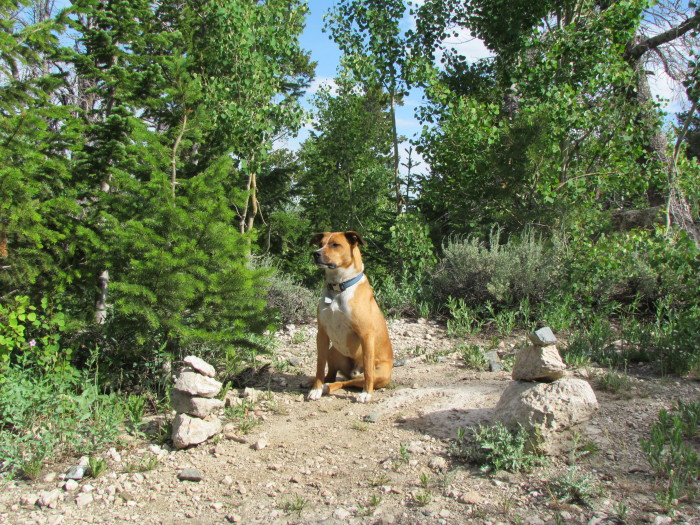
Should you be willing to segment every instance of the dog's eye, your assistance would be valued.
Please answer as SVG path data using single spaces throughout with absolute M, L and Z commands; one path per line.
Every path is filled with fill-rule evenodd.
M 339 243 L 334 243 L 333 242 L 332 247 L 337 248 L 341 246 Z

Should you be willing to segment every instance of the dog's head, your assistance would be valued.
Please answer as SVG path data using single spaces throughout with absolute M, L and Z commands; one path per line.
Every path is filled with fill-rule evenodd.
M 364 241 L 358 233 L 354 231 L 347 231 L 345 232 L 324 232 L 315 234 L 312 238 L 310 244 L 317 248 L 313 253 L 313 259 L 315 264 L 319 267 L 326 269 L 338 269 L 355 267 L 358 271 L 362 270 L 361 256 L 359 246 L 364 245 Z

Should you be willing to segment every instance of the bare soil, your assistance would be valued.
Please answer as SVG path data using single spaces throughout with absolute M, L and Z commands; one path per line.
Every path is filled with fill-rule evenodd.
M 694 501 L 679 501 L 671 510 L 660 507 L 655 494 L 664 484 L 651 470 L 640 449 L 640 439 L 646 437 L 661 408 L 671 409 L 677 400 L 696 401 L 700 398 L 700 385 L 693 380 L 655 377 L 643 368 L 628 371 L 631 383 L 617 395 L 602 391 L 599 378 L 603 371 L 595 368 L 582 372 L 593 384 L 601 408 L 591 421 L 560 437 L 557 454 L 543 458 L 539 466 L 526 473 L 483 473 L 450 453 L 458 428 L 493 421 L 495 406 L 511 375 L 507 371 L 482 372 L 467 368 L 453 340 L 438 323 L 398 320 L 389 323 L 397 364 L 390 387 L 376 392 L 370 404 L 354 403 L 357 392 L 340 391 L 315 402 L 305 401 L 305 384 L 315 367 L 315 325 L 291 326 L 279 333 L 276 355 L 261 359 L 271 364 L 253 379 L 255 388 L 265 393 L 248 415 L 247 424 L 238 419 L 229 420 L 222 435 L 188 450 L 172 451 L 167 445 L 130 436 L 119 450 L 104 451 L 108 471 L 97 479 L 85 478 L 72 487 L 61 478 L 78 460 L 50 466 L 42 480 L 5 482 L 0 493 L 0 524 L 114 523 L 175 524 L 263 523 L 268 524 L 345 524 L 580 523 L 687 523 L 700 521 L 700 506 Z M 598 494 L 586 502 L 560 504 L 553 495 L 550 482 L 574 467 L 594 481 Z M 37 497 L 57 488 L 61 497 L 51 507 L 38 506 Z M 499 352 L 504 355 L 526 340 L 523 334 L 500 342 Z M 177 476 L 188 466 L 201 472 L 202 481 L 180 481 Z M 493 340 L 485 338 L 468 342 L 488 346 Z M 138 473 L 138 464 L 155 468 Z

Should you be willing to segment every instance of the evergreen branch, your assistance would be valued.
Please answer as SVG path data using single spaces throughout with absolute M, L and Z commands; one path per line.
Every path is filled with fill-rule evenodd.
M 173 198 L 175 198 L 175 192 L 177 181 L 176 182 L 177 162 L 177 152 L 182 139 L 186 130 L 187 120 L 187 114 L 189 110 L 185 108 L 181 127 L 180 131 L 176 139 L 172 149 L 171 164 L 171 189 Z

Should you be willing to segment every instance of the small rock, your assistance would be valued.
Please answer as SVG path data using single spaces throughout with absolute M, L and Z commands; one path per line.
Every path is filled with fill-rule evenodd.
M 68 479 L 64 484 L 63 486 L 64 490 L 68 492 L 72 492 L 78 489 L 80 487 L 79 486 L 78 482 L 74 479 Z
M 264 439 L 259 439 L 252 447 L 256 450 L 261 450 L 267 447 L 268 446 L 268 442 Z
M 344 509 L 340 508 L 341 509 L 336 509 L 333 513 L 333 517 L 339 520 L 344 520 L 348 519 L 351 515 L 352 514 L 348 511 Z
M 208 377 L 214 378 L 216 374 L 214 367 L 203 360 L 195 356 L 188 356 L 184 358 L 184 362 L 196 371 Z
M 32 507 L 36 505 L 38 501 L 39 497 L 40 496 L 34 495 L 24 495 L 20 497 L 20 505 Z
M 528 525 L 546 525 L 544 524 L 548 523 L 538 516 L 531 516 L 527 518 L 526 519 L 525 523 Z
M 226 516 L 226 520 L 230 523 L 239 523 L 242 521 L 242 517 L 239 515 L 231 514 Z
M 82 493 L 77 496 L 75 503 L 76 502 L 77 507 L 84 507 L 90 504 L 94 501 L 94 496 L 90 493 Z
M 221 480 L 221 484 L 225 485 L 226 486 L 231 486 L 234 482 L 233 478 L 231 476 L 227 475 Z
M 479 505 L 484 503 L 485 499 L 479 494 L 473 491 L 468 491 L 458 496 L 457 500 L 459 503 L 473 505 Z
M 530 333 L 528 337 L 533 344 L 537 346 L 546 346 L 555 344 L 557 340 L 550 327 L 543 327 L 534 332 Z
M 440 470 L 440 471 L 448 469 L 448 464 L 446 459 L 442 457 L 438 456 L 438 457 L 431 458 L 427 465 L 434 470 Z
M 77 466 L 71 467 L 65 476 L 65 479 L 70 480 L 81 480 L 84 476 L 88 468 L 88 465 L 79 465 Z
M 371 412 L 363 417 L 363 422 L 375 423 L 378 421 L 379 417 L 379 413 L 377 412 Z
M 300 358 L 296 357 L 292 357 L 288 359 L 288 363 L 292 366 L 294 367 L 298 367 L 302 366 L 303 362 L 304 361 Z
M 425 451 L 421 443 L 417 441 L 414 441 L 410 442 L 406 449 L 409 453 L 414 454 L 421 454 L 425 452 Z
M 194 468 L 183 468 L 178 475 L 178 479 L 182 481 L 190 481 L 197 482 L 202 481 L 203 475 L 198 469 Z
M 239 406 L 243 404 L 243 399 L 239 395 L 237 391 L 233 390 L 229 390 L 224 397 L 224 403 L 226 407 L 232 407 Z
M 143 474 L 137 472 L 136 474 L 135 472 L 131 478 L 131 481 L 138 484 L 143 483 L 145 479 Z
M 265 392 L 250 387 L 246 387 L 243 392 L 243 398 L 247 398 L 254 402 L 261 400 L 265 396 Z
M 497 352 L 495 351 L 490 351 L 483 354 L 488 364 L 489 370 L 493 372 L 502 370 L 502 364 Z
M 38 498 L 37 503 L 40 507 L 56 508 L 59 501 L 61 497 L 60 489 L 55 489 L 50 491 L 44 491 L 40 493 Z
M 673 519 L 668 516 L 662 515 L 657 515 L 654 519 L 653 525 L 669 525 L 673 523 Z
M 108 452 L 109 456 L 116 462 L 121 462 L 122 460 L 120 453 L 113 447 L 108 450 Z
M 57 478 L 57 473 L 53 472 L 49 472 L 42 477 L 42 481 L 46 483 L 54 483 Z

